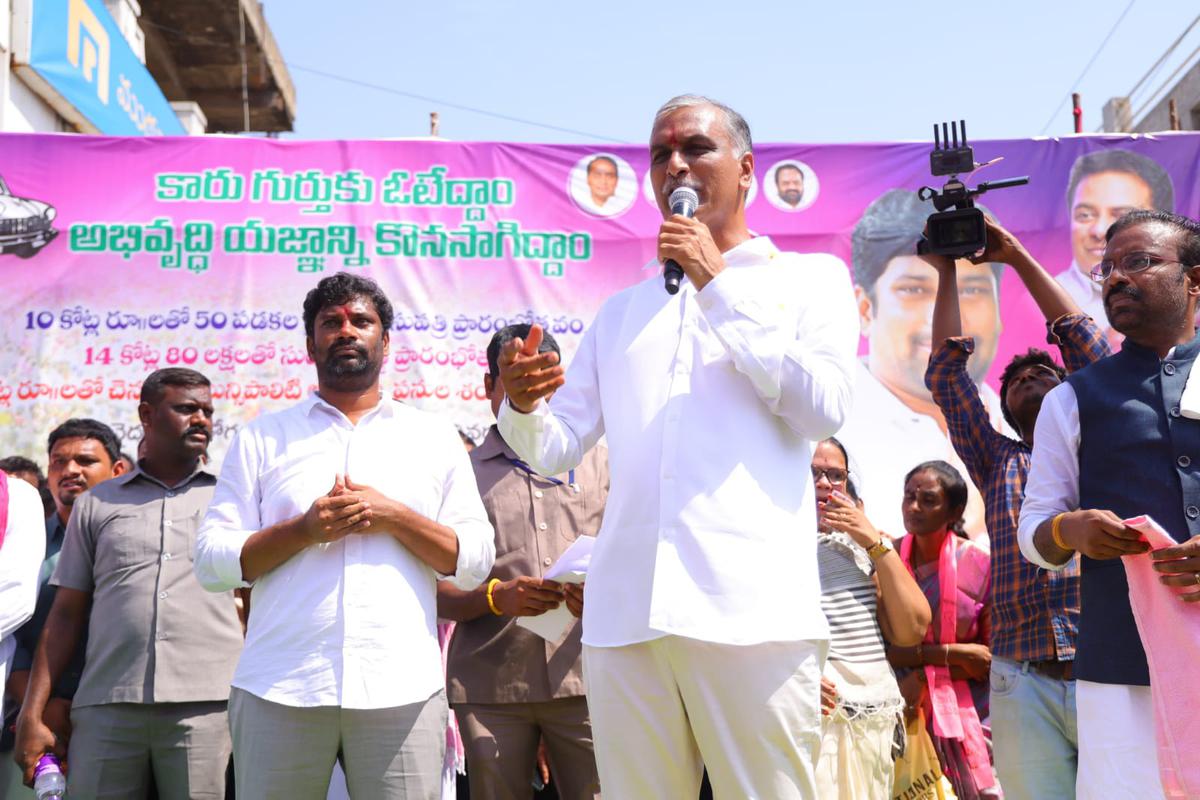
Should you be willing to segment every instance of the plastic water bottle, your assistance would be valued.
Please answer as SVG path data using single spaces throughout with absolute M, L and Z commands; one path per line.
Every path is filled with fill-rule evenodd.
M 66 790 L 66 779 L 61 770 L 61 766 L 57 757 L 51 754 L 45 754 L 39 760 L 35 768 L 34 777 L 34 790 L 37 800 L 57 800 L 64 797 Z

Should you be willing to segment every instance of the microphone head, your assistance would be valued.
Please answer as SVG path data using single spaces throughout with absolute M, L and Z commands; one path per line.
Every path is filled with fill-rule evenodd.
M 699 198 L 697 192 L 690 187 L 680 186 L 673 190 L 669 197 L 669 204 L 672 214 L 677 214 L 688 217 L 693 217 L 699 204 Z

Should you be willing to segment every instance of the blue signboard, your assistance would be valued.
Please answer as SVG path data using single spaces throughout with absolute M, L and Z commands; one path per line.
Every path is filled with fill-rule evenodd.
M 113 135 L 144 135 L 185 134 L 184 129 L 154 79 L 129 46 L 100 0 L 32 0 L 32 36 L 29 65 L 102 133 Z

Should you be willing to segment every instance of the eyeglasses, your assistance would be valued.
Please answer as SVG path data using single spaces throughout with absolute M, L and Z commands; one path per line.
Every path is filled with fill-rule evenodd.
M 846 482 L 848 478 L 848 471 L 838 468 L 823 468 L 812 466 L 811 472 L 814 483 L 819 482 L 823 476 L 830 484 L 842 484 Z
M 1181 262 L 1168 260 L 1144 253 L 1135 253 L 1124 258 L 1119 263 L 1112 260 L 1105 260 L 1096 265 L 1090 272 L 1090 277 L 1097 282 L 1103 282 L 1108 279 L 1114 269 L 1118 269 L 1127 276 L 1144 271 L 1152 267 L 1170 264 L 1178 264 L 1185 266 Z

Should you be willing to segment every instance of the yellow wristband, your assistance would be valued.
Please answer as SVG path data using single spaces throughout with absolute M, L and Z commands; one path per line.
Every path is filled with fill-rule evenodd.
M 490 609 L 493 614 L 497 616 L 502 616 L 502 613 L 495 604 L 493 594 L 494 589 L 501 581 L 497 578 L 493 578 L 488 583 L 486 591 L 486 598 Z
M 1051 531 L 1054 544 L 1062 550 L 1069 552 L 1073 552 L 1073 548 L 1064 543 L 1061 537 L 1061 522 L 1066 512 L 1057 515 L 1053 518 Z

